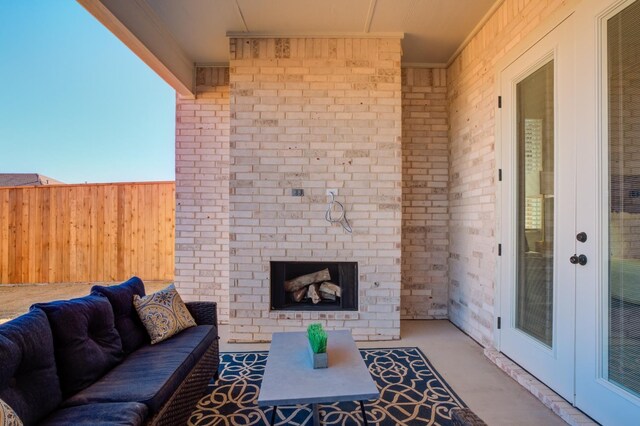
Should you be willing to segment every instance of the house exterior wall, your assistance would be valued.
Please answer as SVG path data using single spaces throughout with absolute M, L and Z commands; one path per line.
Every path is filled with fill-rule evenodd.
M 497 104 L 496 79 L 496 63 L 507 54 L 551 15 L 567 2 L 560 0 L 539 1 L 535 0 L 506 0 L 447 69 L 450 130 L 450 201 L 449 316 L 450 320 L 484 346 L 493 346 L 494 341 L 493 334 L 495 323 L 494 307 L 496 294 L 496 189 L 495 116 Z
M 402 68 L 402 156 L 403 160 L 402 177 L 402 263 L 401 318 L 406 319 L 435 319 L 447 318 L 448 304 L 448 289 L 449 225 L 448 202 L 449 158 L 448 129 L 447 86 L 446 69 Z
M 178 211 L 176 271 L 176 285 L 187 300 L 216 300 L 220 305 L 220 320 L 224 323 L 228 322 L 228 225 L 229 155 L 228 151 L 229 119 L 228 68 L 197 68 L 197 99 L 177 98 L 176 178 L 179 189 L 177 207 Z M 402 284 L 401 317 L 407 319 L 447 318 L 448 285 L 447 281 L 448 237 L 447 195 L 448 165 L 446 82 L 446 69 L 403 68 L 402 73 L 402 246 Z M 321 202 L 327 201 L 320 195 Z
M 228 323 L 229 309 L 229 230 L 229 68 L 197 68 L 197 94 L 194 100 L 177 94 L 176 107 L 176 225 L 175 284 L 185 300 L 218 301 L 218 317 L 221 323 Z
M 257 282 L 268 281 L 268 265 L 254 266 L 250 256 L 238 255 L 237 240 L 259 238 L 253 251 L 275 247 L 274 261 L 307 246 L 315 259 L 314 247 L 326 247 L 324 259 L 359 251 L 368 254 L 382 243 L 390 249 L 383 262 L 397 262 L 402 271 L 402 304 L 388 301 L 398 297 L 398 285 L 375 290 L 384 303 L 372 302 L 372 309 L 402 309 L 402 318 L 448 318 L 486 347 L 493 344 L 496 254 L 495 241 L 495 101 L 495 64 L 564 3 L 560 0 L 546 2 L 506 0 L 465 48 L 446 71 L 405 69 L 401 87 L 373 90 L 369 77 L 392 77 L 392 82 L 378 81 L 376 85 L 399 85 L 399 42 L 377 62 L 366 59 L 350 59 L 350 67 L 335 64 L 338 55 L 344 56 L 347 44 L 355 56 L 355 42 L 342 39 L 317 39 L 304 45 L 299 39 L 240 39 L 232 42 L 231 99 L 226 81 L 209 75 L 209 83 L 199 84 L 197 99 L 177 99 L 176 160 L 177 200 L 176 221 L 176 284 L 187 299 L 218 300 L 223 322 L 228 318 L 228 300 L 241 301 L 236 312 L 238 340 L 263 340 L 272 331 L 284 329 L 283 323 L 297 328 L 311 316 L 305 313 L 297 317 L 281 313 L 255 318 L 254 307 L 268 304 L 268 288 Z M 300 222 L 296 229 L 326 226 L 309 218 L 312 205 L 323 206 L 326 201 L 325 188 L 337 187 L 354 220 L 371 223 L 373 211 L 385 225 L 401 220 L 401 230 L 385 235 L 384 227 L 368 226 L 350 241 L 339 228 L 328 228 L 334 241 L 278 241 L 281 217 L 250 217 L 249 195 L 272 198 L 262 210 L 275 209 L 286 196 L 288 206 L 282 214 Z M 350 148 L 320 146 L 320 141 L 329 140 L 336 144 L 358 136 L 389 143 L 402 132 L 402 151 L 375 158 L 376 174 L 388 169 L 397 178 L 398 155 L 404 159 L 401 170 L 402 218 L 398 210 L 399 189 L 385 188 L 371 210 L 354 197 L 356 189 L 343 188 L 347 176 L 358 173 L 372 174 L 373 162 L 359 142 L 350 142 Z M 356 130 L 352 136 L 344 130 L 333 136 L 330 129 L 343 111 L 331 110 L 329 104 L 357 109 L 360 101 L 371 110 L 353 110 L 349 127 Z M 251 188 L 251 180 L 265 181 L 269 169 L 282 174 L 275 188 Z M 286 146 L 286 152 L 274 156 L 254 147 L 271 143 Z M 305 188 L 305 197 L 296 201 L 284 194 L 293 187 Z M 342 326 L 346 314 L 323 318 L 331 328 Z M 382 330 L 397 329 L 397 314 L 377 325 Z M 317 167 L 321 182 L 311 182 L 310 173 L 301 169 Z M 229 260 L 243 262 L 232 275 L 229 289 Z M 398 275 L 397 266 L 385 265 L 385 278 Z M 355 167 L 348 171 L 337 159 L 350 160 Z M 312 155 L 322 153 L 332 164 L 323 164 Z M 356 52 L 363 56 L 372 46 L 360 44 Z M 385 123 L 383 130 L 367 125 L 358 127 L 359 123 Z M 253 220 L 258 223 L 250 233 L 241 228 Z M 227 235 L 230 213 L 232 225 L 241 230 Z M 398 127 L 396 108 L 402 107 L 404 114 Z M 359 312 L 355 324 L 369 325 Z M 357 92 L 347 96 L 345 81 Z M 247 288 L 239 290 L 237 283 L 246 278 Z M 233 121 L 236 125 L 229 144 L 229 127 Z M 384 317 L 385 312 L 370 313 L 370 317 Z M 247 173 L 258 165 L 265 171 Z M 377 139 L 366 132 L 382 132 Z M 442 142 L 449 138 L 448 147 L 442 149 Z M 306 158 L 294 159 L 303 150 Z M 441 108 L 448 103 L 448 114 Z
M 398 339 L 400 332 L 401 205 L 402 188 L 400 39 L 307 38 L 303 39 L 231 39 L 230 78 L 231 131 L 230 202 L 230 332 L 232 341 L 269 341 L 272 332 L 304 329 L 310 320 L 321 322 L 329 329 L 350 327 L 355 338 L 361 340 Z M 359 310 L 342 312 L 311 312 L 271 311 L 269 293 L 269 261 L 357 261 L 359 266 Z M 338 225 L 331 225 L 324 220 L 328 188 L 338 188 L 338 200 L 344 204 L 354 233 L 349 235 Z M 291 197 L 291 188 L 304 188 L 304 197 Z

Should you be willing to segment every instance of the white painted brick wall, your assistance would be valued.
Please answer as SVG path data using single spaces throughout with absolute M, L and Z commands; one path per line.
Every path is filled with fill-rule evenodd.
M 228 322 L 229 310 L 229 250 L 228 246 L 229 164 L 229 84 L 228 68 L 198 68 L 197 73 L 197 95 L 195 100 L 178 95 L 176 102 L 176 256 L 175 284 L 185 300 L 218 301 L 218 312 L 220 323 Z
M 402 144 L 403 166 L 402 267 L 401 315 L 402 319 L 438 319 L 447 318 L 448 295 L 448 263 L 449 227 L 448 202 L 449 156 L 446 69 L 402 68 Z
M 400 330 L 401 189 L 402 182 L 400 41 L 387 39 L 317 39 L 232 39 L 230 68 L 231 142 L 230 187 L 230 318 L 232 341 L 250 341 L 269 340 L 273 331 L 303 330 L 311 320 L 323 322 L 328 328 L 350 328 L 358 340 L 398 339 Z M 359 262 L 359 312 L 269 312 L 269 261 L 284 260 L 349 261 Z M 326 188 L 339 188 L 339 201 L 344 203 L 354 230 L 351 236 L 336 225 L 332 226 L 325 221 Z M 304 188 L 305 197 L 291 197 L 291 188 Z

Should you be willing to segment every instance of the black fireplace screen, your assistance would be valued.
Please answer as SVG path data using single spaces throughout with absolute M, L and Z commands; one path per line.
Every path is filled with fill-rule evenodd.
M 301 262 L 271 261 L 270 285 L 271 293 L 271 310 L 357 310 L 358 280 L 357 262 Z

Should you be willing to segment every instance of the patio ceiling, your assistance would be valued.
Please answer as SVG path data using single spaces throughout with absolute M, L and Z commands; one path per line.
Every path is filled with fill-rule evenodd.
M 404 65 L 445 66 L 488 14 L 499 4 L 502 0 L 179 0 L 78 0 L 82 5 L 117 36 L 180 93 L 189 94 L 192 90 L 193 69 L 195 64 L 209 64 L 222 65 L 228 63 L 228 33 L 277 36 L 344 35 L 373 36 L 383 34 L 403 35 L 403 61 Z

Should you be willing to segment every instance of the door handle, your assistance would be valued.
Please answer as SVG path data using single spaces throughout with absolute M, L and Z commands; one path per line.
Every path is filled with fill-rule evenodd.
M 583 254 L 579 255 L 575 255 L 575 254 L 569 258 L 570 262 L 571 263 L 575 265 L 575 264 L 579 264 L 583 266 L 587 264 L 587 256 Z

